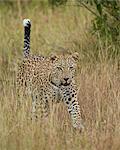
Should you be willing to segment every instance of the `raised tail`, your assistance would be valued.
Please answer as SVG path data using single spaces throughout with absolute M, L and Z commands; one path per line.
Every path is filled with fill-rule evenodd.
M 24 32 L 24 46 L 23 51 L 24 57 L 28 57 L 30 52 L 30 33 L 31 29 L 30 31 L 31 27 L 31 24 L 30 19 L 25 19 L 23 20 Z

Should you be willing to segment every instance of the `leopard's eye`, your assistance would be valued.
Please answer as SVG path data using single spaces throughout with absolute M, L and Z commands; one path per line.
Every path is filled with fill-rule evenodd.
M 61 67 L 57 67 L 57 69 L 62 71 L 63 69 Z

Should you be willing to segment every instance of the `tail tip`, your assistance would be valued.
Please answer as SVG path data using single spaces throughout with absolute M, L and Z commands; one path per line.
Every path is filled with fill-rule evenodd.
M 23 22 L 23 26 L 25 27 L 29 27 L 27 26 L 31 25 L 31 23 L 30 19 L 24 19 Z

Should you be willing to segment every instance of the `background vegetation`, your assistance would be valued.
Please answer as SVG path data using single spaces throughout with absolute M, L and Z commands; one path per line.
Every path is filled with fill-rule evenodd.
M 120 42 L 119 43 L 120 37 L 119 1 L 100 1 L 94 0 L 87 1 L 49 0 L 24 0 L 12 1 L 1 0 L 0 3 L 0 150 L 31 150 L 35 149 L 48 150 L 48 149 L 55 150 L 67 149 L 71 150 L 75 149 L 76 150 L 119 150 L 120 148 L 120 83 L 120 48 L 119 50 Z M 53 51 L 58 52 L 60 46 L 71 50 L 72 51 L 78 51 L 80 56 L 79 64 L 78 78 L 79 94 L 78 98 L 81 106 L 85 123 L 86 129 L 84 133 L 80 134 L 79 131 L 73 129 L 71 125 L 69 116 L 63 103 L 54 106 L 49 117 L 45 121 L 32 122 L 30 119 L 30 112 L 31 98 L 29 97 L 23 100 L 23 104 L 20 108 L 17 107 L 16 86 L 15 84 L 17 65 L 22 58 L 23 38 L 23 29 L 22 22 L 23 18 L 30 18 L 32 22 L 31 43 L 31 53 L 47 55 Z

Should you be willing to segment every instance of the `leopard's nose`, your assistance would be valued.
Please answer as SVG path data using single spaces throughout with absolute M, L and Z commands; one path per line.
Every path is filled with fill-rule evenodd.
M 70 78 L 66 77 L 63 79 L 67 82 L 69 79 Z

